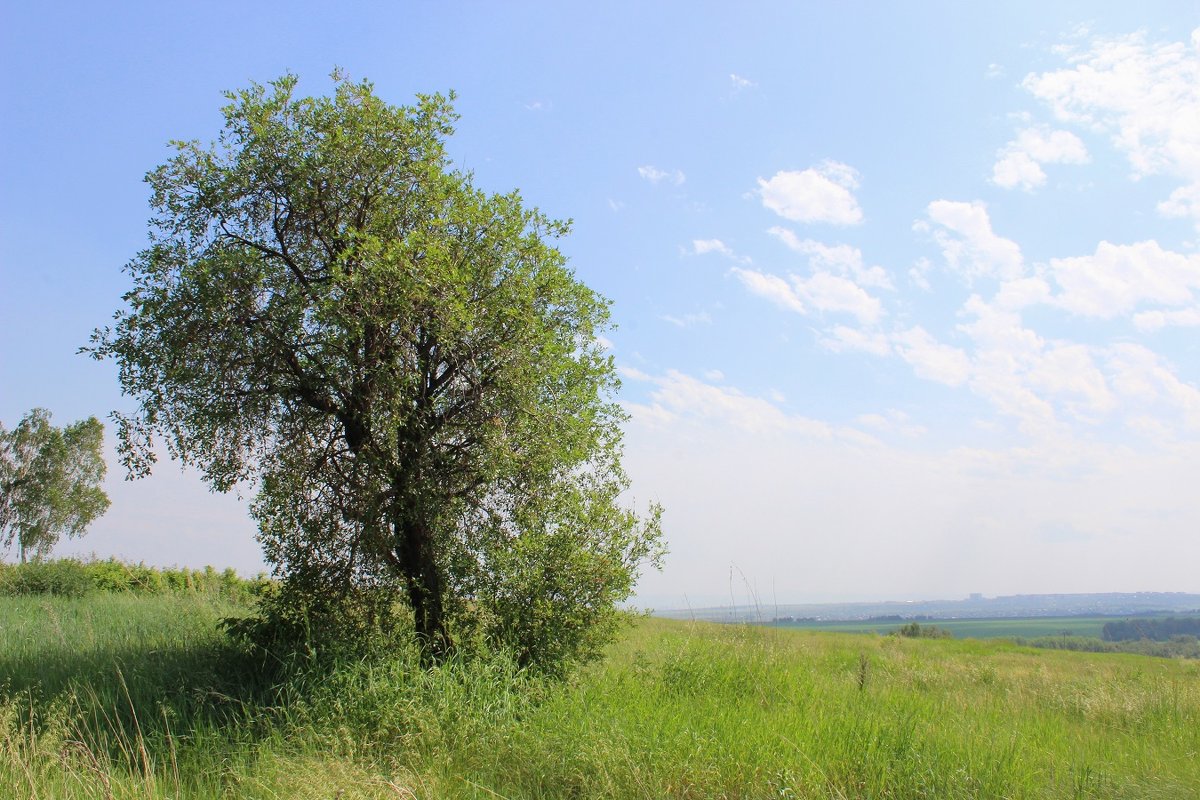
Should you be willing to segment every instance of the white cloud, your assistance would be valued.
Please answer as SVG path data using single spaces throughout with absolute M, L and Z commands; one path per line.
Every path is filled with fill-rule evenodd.
M 1053 299 L 1054 304 L 1075 314 L 1108 319 L 1127 314 L 1140 305 L 1189 306 L 1196 302 L 1195 290 L 1200 289 L 1200 254 L 1186 255 L 1163 249 L 1155 240 L 1127 245 L 1115 245 L 1105 241 L 1100 243 L 1093 255 L 1053 259 L 1049 263 L 1049 271 L 1060 290 Z
M 1051 294 L 1050 285 L 1040 276 L 1031 276 L 1002 282 L 994 299 L 994 303 L 1000 308 L 1007 310 L 1019 310 L 1036 304 L 1049 302 Z
M 983 276 L 1010 280 L 1020 277 L 1024 269 L 1020 248 L 1015 242 L 996 235 L 992 229 L 986 206 L 980 202 L 967 203 L 944 200 L 938 200 L 929 204 L 927 211 L 930 220 L 938 226 L 932 230 L 933 237 L 940 247 L 949 267 L 966 278 L 970 282 Z M 914 226 L 918 230 L 929 230 L 928 223 L 919 222 Z
M 1096 364 L 1091 346 L 1071 343 L 1055 343 L 1047 348 L 1030 369 L 1029 380 L 1032 386 L 1058 398 L 1062 398 L 1071 412 L 1076 415 L 1104 414 L 1114 409 L 1115 399 L 1110 391 L 1105 377 Z
M 828 349 L 835 352 L 845 352 L 850 351 L 866 353 L 879 356 L 885 356 L 892 350 L 886 335 L 877 331 L 868 331 L 837 325 L 826 331 L 821 340 L 821 344 Z
M 829 245 L 810 239 L 801 239 L 791 230 L 777 226 L 769 229 L 768 233 L 778 239 L 792 250 L 809 256 L 811 266 L 814 270 L 823 268 L 832 269 L 845 276 L 852 277 L 859 285 L 881 288 L 892 289 L 893 285 L 887 272 L 880 266 L 865 267 L 861 250 L 845 244 Z
M 784 308 L 801 314 L 805 313 L 805 307 L 799 297 L 787 281 L 777 276 L 753 270 L 738 268 L 733 268 L 732 272 L 751 293 L 759 295 Z
M 653 184 L 657 185 L 664 180 L 677 186 L 682 185 L 686 179 L 685 173 L 677 169 L 672 171 L 663 170 L 651 165 L 645 165 L 637 168 L 639 176 Z
M 882 303 L 852 281 L 828 272 L 818 272 L 806 279 L 796 276 L 792 276 L 795 292 L 802 302 L 820 311 L 851 314 L 864 324 L 874 324 L 883 314 Z
M 884 414 L 874 413 L 860 415 L 856 421 L 864 427 L 870 428 L 883 433 L 897 433 L 906 437 L 913 438 L 921 436 L 928 432 L 927 428 L 911 422 L 908 414 L 898 409 L 888 409 Z
M 1176 311 L 1168 311 L 1156 310 L 1137 313 L 1133 317 L 1134 325 L 1140 330 L 1148 332 L 1154 332 L 1169 326 L 1190 327 L 1200 326 L 1200 307 L 1193 307 Z
M 1046 180 L 1046 175 L 1040 164 L 1027 153 L 1019 151 L 1003 152 L 993 168 L 992 182 L 1004 188 L 1012 188 L 1019 186 L 1027 191 L 1044 184 Z
M 710 381 L 715 382 L 722 382 L 725 380 L 725 376 L 722 371 L 715 369 L 710 369 L 703 373 L 704 377 Z
M 1157 205 L 1159 213 L 1168 218 L 1178 218 L 1191 217 L 1197 219 L 1200 227 L 1200 182 L 1181 187 L 1172 191 L 1168 198 Z
M 1159 207 L 1166 215 L 1193 217 L 1200 228 L 1200 134 L 1200 29 L 1192 32 L 1191 42 L 1148 42 L 1145 33 L 1092 40 L 1086 48 L 1063 48 L 1071 67 L 1055 71 L 1028 75 L 1022 83 L 1034 96 L 1047 103 L 1059 120 L 1081 124 L 1110 136 L 1116 148 L 1126 154 L 1135 178 L 1153 175 L 1168 175 L 1182 180 L 1186 187 Z
M 932 291 L 932 286 L 928 278 L 928 274 L 932 271 L 933 265 L 927 258 L 921 257 L 916 260 L 908 272 L 909 281 L 920 289 L 927 292 Z
M 915 326 L 904 331 L 892 335 L 892 341 L 897 353 L 912 366 L 918 376 L 951 386 L 959 386 L 965 383 L 970 373 L 970 362 L 965 352 L 960 349 L 940 343 L 922 327 Z
M 1083 164 L 1090 160 L 1085 144 L 1073 133 L 1063 130 L 1053 130 L 1043 127 L 1031 127 L 1019 131 L 1016 138 L 999 151 L 997 161 L 993 169 L 993 182 L 1004 188 L 1020 187 L 1028 191 L 1044 184 L 1047 178 L 1040 165 L 1047 164 Z
M 709 239 L 705 240 L 693 240 L 692 245 L 693 249 L 692 252 L 697 255 L 703 255 L 711 253 L 716 253 L 729 258 L 735 258 L 735 254 L 728 246 L 718 239 Z
M 973 295 L 963 307 L 962 314 L 972 317 L 972 321 L 959 325 L 958 329 L 969 337 L 974 345 L 970 386 L 973 392 L 987 400 L 1002 414 L 1016 418 L 1025 432 L 1045 436 L 1059 424 L 1054 404 L 1058 403 L 1077 421 L 1095 423 L 1116 406 L 1103 374 L 1097 366 L 1090 347 L 1066 341 L 1048 341 L 1034 330 L 1025 326 L 1018 311 L 999 302 L 988 303 Z
M 745 287 L 753 293 L 763 297 L 786 309 L 803 314 L 813 311 L 852 314 L 863 324 L 874 324 L 883 314 L 882 303 L 852 281 L 828 272 L 818 272 L 808 278 L 792 275 L 789 282 L 778 276 L 754 270 L 735 268 L 732 271 Z
M 749 434 L 760 435 L 786 432 L 800 434 L 807 438 L 832 439 L 835 433 L 834 429 L 824 422 L 786 413 L 768 399 L 746 395 L 734 387 L 715 386 L 675 370 L 669 370 L 663 376 L 651 376 L 636 370 L 626 370 L 628 377 L 653 384 L 649 404 L 630 403 L 627 407 L 636 422 L 658 424 L 680 421 L 713 423 Z
M 1148 407 L 1163 405 L 1180 415 L 1183 425 L 1193 432 L 1200 431 L 1200 389 L 1181 380 L 1172 367 L 1162 356 L 1140 345 L 1124 343 L 1110 347 L 1108 365 L 1115 391 L 1139 406 Z M 1160 415 L 1155 415 L 1159 422 L 1163 421 Z
M 789 220 L 807 223 L 821 222 L 839 225 L 848 225 L 861 223 L 864 216 L 852 192 L 859 186 L 858 173 L 852 168 L 839 162 L 826 161 L 817 166 L 803 171 L 779 171 L 770 180 L 758 178 L 759 191 L 764 207 Z

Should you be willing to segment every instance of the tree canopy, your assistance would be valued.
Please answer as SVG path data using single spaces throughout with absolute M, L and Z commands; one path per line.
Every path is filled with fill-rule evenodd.
M 117 359 L 123 391 L 137 400 L 137 412 L 118 419 L 122 458 L 133 476 L 150 471 L 156 437 L 220 491 L 250 481 L 261 544 L 305 614 L 355 592 L 405 598 L 417 636 L 434 659 L 452 648 L 456 637 L 480 634 L 514 650 L 524 663 L 553 664 L 590 655 L 614 623 L 616 604 L 630 596 L 640 565 L 660 557 L 659 509 L 642 518 L 619 501 L 629 482 L 620 466 L 622 412 L 612 397 L 617 385 L 613 363 L 596 339 L 609 323 L 608 301 L 577 280 L 553 242 L 570 227 L 524 205 L 519 193 L 489 194 L 474 188 L 471 176 L 452 169 L 444 146 L 456 119 L 449 96 L 420 95 L 413 106 L 389 106 L 371 87 L 336 75 L 333 96 L 297 98 L 295 76 L 228 94 L 224 129 L 213 145 L 177 141 L 175 157 L 146 176 L 153 191 L 149 245 L 126 268 L 134 283 L 113 325 L 94 334 L 93 355 Z
M 16 543 L 22 564 L 31 555 L 36 559 L 48 554 L 64 532 L 69 537 L 81 537 L 90 523 L 109 509 L 109 499 L 100 486 L 107 471 L 103 456 L 103 426 L 94 416 L 60 429 L 52 425 L 48 410 L 38 408 L 31 411 L 9 432 L 0 423 L 0 543 L 6 550 Z

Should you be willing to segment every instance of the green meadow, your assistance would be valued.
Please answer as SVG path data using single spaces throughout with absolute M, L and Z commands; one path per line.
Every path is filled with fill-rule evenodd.
M 215 798 L 998 798 L 1188 798 L 1200 784 L 1200 662 L 1138 656 L 1035 650 L 999 641 L 935 640 L 636 619 L 604 659 L 558 684 L 525 676 L 502 657 L 457 661 L 426 671 L 406 648 L 355 660 L 320 654 L 269 669 L 229 644 L 215 623 L 245 608 L 212 593 L 95 593 L 80 597 L 0 597 L 0 795 L 25 800 Z

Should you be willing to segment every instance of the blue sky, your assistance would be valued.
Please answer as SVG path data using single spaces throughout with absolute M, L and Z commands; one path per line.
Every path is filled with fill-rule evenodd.
M 32 406 L 49 407 L 59 423 L 128 406 L 117 390 L 114 368 L 74 354 L 118 306 L 127 282 L 120 269 L 146 241 L 146 171 L 167 158 L 167 140 L 216 137 L 223 91 L 295 72 L 305 93 L 327 93 L 333 66 L 374 81 L 381 97 L 404 104 L 418 92 L 457 90 L 461 123 L 449 147 L 457 164 L 490 191 L 520 188 L 528 202 L 576 224 L 563 246 L 580 278 L 612 298 L 617 329 L 606 337 L 624 378 L 627 461 L 637 502 L 663 501 L 671 550 L 665 570 L 642 580 L 639 600 L 664 607 L 727 601 L 910 598 L 1053 591 L 1199 590 L 1194 567 L 1200 559 L 1200 30 L 1200 9 L 1188 3 L 971 4 L 661 3 L 232 4 L 6 5 L 0 26 L 0 420 L 11 426 Z M 128 485 L 112 459 L 111 510 L 84 539 L 59 548 L 164 563 L 262 566 L 242 498 L 210 495 L 196 478 L 165 463 L 151 479 Z

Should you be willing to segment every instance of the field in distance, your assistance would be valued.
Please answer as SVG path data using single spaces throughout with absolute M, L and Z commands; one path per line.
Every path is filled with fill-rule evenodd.
M 1114 617 L 1048 617 L 973 619 L 919 619 L 920 626 L 932 625 L 947 631 L 955 638 L 989 639 L 994 638 L 1034 638 L 1048 636 L 1074 636 L 1101 639 L 1103 625 L 1114 621 Z M 774 627 L 809 629 L 835 632 L 891 634 L 909 621 L 880 620 L 832 621 L 798 620 L 771 623 Z

